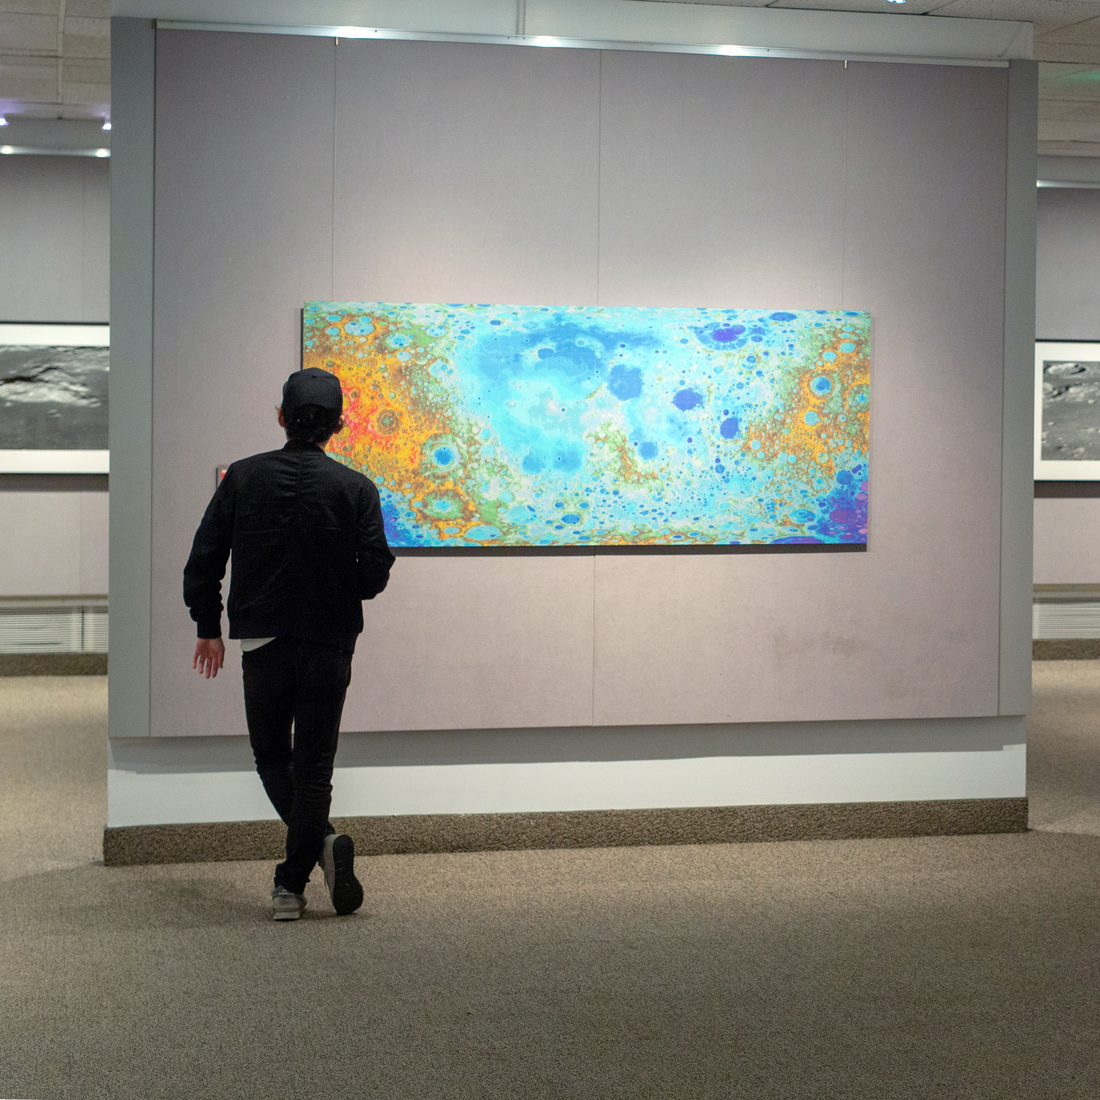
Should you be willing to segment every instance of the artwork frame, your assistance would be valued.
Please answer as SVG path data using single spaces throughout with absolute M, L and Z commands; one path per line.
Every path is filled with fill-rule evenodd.
M 817 546 L 867 546 L 870 315 L 867 311 L 317 301 L 303 306 L 302 365 L 332 370 L 344 384 L 346 430 L 328 446 L 333 457 L 369 474 L 379 486 L 390 545 L 406 549 Z
M 1100 341 L 1063 341 L 1041 340 L 1035 344 L 1034 455 L 1034 480 L 1100 481 Z M 1095 424 L 1082 426 L 1080 416 L 1064 418 L 1060 429 L 1051 414 L 1052 393 L 1044 388 L 1044 383 L 1050 383 L 1052 367 L 1079 368 L 1064 376 L 1068 380 L 1078 379 L 1090 387 L 1094 382 L 1097 393 Z M 1049 457 L 1051 446 L 1051 431 L 1059 431 L 1062 446 L 1069 449 L 1083 432 L 1096 432 L 1096 441 L 1093 448 L 1098 458 L 1058 459 Z M 1062 406 L 1070 413 L 1086 404 L 1087 399 Z M 1047 451 L 1048 457 L 1044 457 L 1044 423 L 1048 434 Z
M 7 446 L 2 424 L 0 424 L 0 474 L 105 474 L 109 472 L 109 447 L 80 448 Z M 87 322 L 21 322 L 17 323 L 0 323 L 0 356 L 8 349 L 39 348 L 75 348 L 110 349 L 110 329 L 108 324 Z M 73 404 L 102 406 L 104 411 L 102 428 L 94 433 L 106 442 L 106 379 L 100 378 L 96 380 L 102 393 L 82 398 L 78 388 L 70 387 L 76 395 L 70 399 Z M 64 408 L 59 408 L 56 415 L 59 420 L 64 420 Z M 60 425 L 55 434 L 64 434 L 64 425 Z M 44 398 L 32 398 L 37 402 L 46 403 Z M 4 404 L 0 401 L 0 416 Z

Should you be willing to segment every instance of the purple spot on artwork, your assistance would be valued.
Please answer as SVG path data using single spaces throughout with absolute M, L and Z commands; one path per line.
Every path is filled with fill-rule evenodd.
M 736 437 L 739 431 L 740 425 L 736 416 L 730 416 L 721 423 L 719 430 L 721 437 L 725 439 L 732 439 Z
M 744 326 L 734 325 L 730 326 L 716 328 L 712 333 L 712 339 L 718 342 L 728 342 L 733 340 L 745 332 Z
M 691 388 L 685 388 L 676 393 L 673 398 L 673 404 L 682 411 L 687 411 L 700 405 L 703 401 L 703 397 Z

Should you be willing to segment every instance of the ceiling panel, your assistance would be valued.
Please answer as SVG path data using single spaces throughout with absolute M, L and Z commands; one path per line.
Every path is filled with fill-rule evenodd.
M 9 117 L 46 118 L 76 118 L 109 114 L 110 0 L 0 0 L 0 107 Z
M 1070 100 L 1080 102 L 1100 102 L 1100 73 L 1095 66 L 1082 65 L 1041 63 L 1039 67 L 1039 89 L 1040 99 L 1061 100 Z
M 66 18 L 64 28 L 63 51 L 65 57 L 96 58 L 108 59 L 110 55 L 110 46 L 109 29 L 102 20 Z
M 1052 141 L 1048 142 L 1040 141 L 1038 145 L 1038 152 L 1040 156 L 1049 157 L 1072 157 L 1079 160 L 1083 158 L 1095 158 L 1100 159 L 1100 143 L 1068 143 Z
M 1040 106 L 1039 116 L 1041 128 L 1043 123 L 1047 121 L 1059 121 L 1092 119 L 1100 121 L 1100 108 L 1092 106 L 1059 101 L 1045 101 Z
M 0 12 L 0 47 L 6 53 L 26 53 L 57 54 L 57 40 L 58 20 L 45 15 Z
M 1053 30 L 1043 35 L 1043 43 L 1048 44 L 1064 42 L 1068 44 L 1081 45 L 1095 45 L 1100 44 L 1100 8 L 1094 10 L 1093 17 L 1072 25 Z
M 945 0 L 941 0 L 929 9 L 929 14 L 946 17 L 1000 19 L 1033 22 L 1037 34 L 1094 17 L 1100 12 L 1100 0 Z
M 60 0 L 0 0 L 0 13 L 36 14 L 41 15 L 52 15 L 56 20 L 60 6 Z M 109 0 L 107 5 L 109 9 Z
M 900 18 L 924 14 L 937 4 L 937 0 L 910 0 L 903 6 L 886 3 L 882 0 L 775 0 L 767 6 L 774 8 L 783 8 L 876 13 L 888 14 Z
M 1100 119 L 1100 0 L 911 0 L 903 6 L 888 4 L 883 0 L 771 0 L 769 7 L 886 13 L 899 18 L 928 14 L 951 17 L 1031 21 L 1035 28 L 1035 55 L 1040 61 L 1068 63 L 1042 66 L 1040 80 L 1040 143 L 1077 153 L 1100 148 L 1094 129 Z M 109 113 L 109 0 L 17 0 L 0 0 L 0 107 L 10 115 L 84 117 Z M 755 7 L 768 4 L 768 0 L 708 0 L 715 5 Z M 675 4 L 686 0 L 651 0 Z
M 56 100 L 58 89 L 56 61 L 44 59 L 0 57 L 0 100 L 41 102 Z M 11 109 L 5 103 L 5 110 Z
M 1034 54 L 1035 60 L 1042 62 L 1066 62 L 1071 61 L 1095 66 L 1100 65 L 1100 47 L 1093 45 L 1073 45 L 1036 43 Z

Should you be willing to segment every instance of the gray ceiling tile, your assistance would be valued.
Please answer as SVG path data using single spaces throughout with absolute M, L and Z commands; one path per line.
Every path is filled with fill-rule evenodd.
M 1100 9 L 1096 0 L 946 0 L 942 0 L 929 12 L 939 16 L 1027 21 L 1048 26 L 1062 26 L 1094 17 Z
M 1100 45 L 1100 10 L 1093 18 L 1081 22 L 1044 33 L 1043 38 L 1044 44 L 1063 43 L 1078 45 Z
M 110 0 L 68 0 L 66 7 L 67 16 L 109 18 L 110 14 Z M 58 5 L 55 1 L 54 5 L 55 11 Z
M 110 39 L 106 34 L 84 33 L 72 25 L 95 24 L 94 20 L 66 20 L 63 51 L 65 58 L 110 58 Z
M 57 53 L 58 18 L 44 15 L 9 13 L 0 13 L 0 43 L 5 53 Z
M 53 16 L 56 22 L 60 7 L 60 0 L 0 0 L 0 13 L 32 14 Z
M 943 0 L 907 0 L 904 6 L 888 3 L 884 0 L 775 0 L 768 6 L 774 8 L 823 10 L 889 14 L 901 18 L 924 14 Z
M 7 100 L 39 102 L 52 102 L 57 97 L 57 63 L 46 60 L 0 58 L 0 99 Z

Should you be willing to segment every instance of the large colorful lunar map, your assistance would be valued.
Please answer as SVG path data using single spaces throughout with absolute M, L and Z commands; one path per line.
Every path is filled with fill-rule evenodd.
M 591 546 L 867 543 L 870 316 L 862 312 L 310 302 L 303 311 L 303 364 L 336 372 L 344 386 L 346 429 L 328 444 L 331 455 L 372 477 L 380 489 L 388 537 L 397 547 Z

